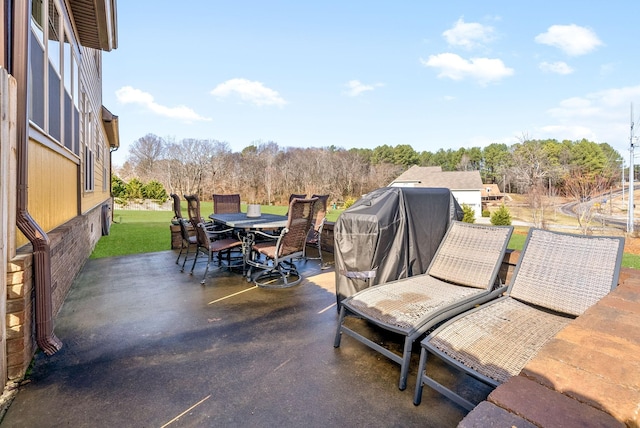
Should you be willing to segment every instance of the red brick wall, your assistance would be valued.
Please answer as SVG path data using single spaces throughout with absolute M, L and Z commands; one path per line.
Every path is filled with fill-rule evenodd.
M 31 246 L 27 245 L 19 250 L 19 254 L 9 262 L 7 277 L 7 356 L 8 380 L 15 380 L 23 377 L 37 348 L 35 341 L 35 327 L 33 270 Z M 51 243 L 52 299 L 54 317 L 60 310 L 76 276 L 88 258 L 101 236 L 101 205 L 84 215 L 79 216 L 48 233 Z

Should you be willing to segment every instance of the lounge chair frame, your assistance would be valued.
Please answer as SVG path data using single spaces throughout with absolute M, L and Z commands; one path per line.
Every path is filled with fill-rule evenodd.
M 507 291 L 504 296 L 461 314 L 444 323 L 428 335 L 421 343 L 421 352 L 414 398 L 415 406 L 421 403 L 423 385 L 431 387 L 467 410 L 471 410 L 477 405 L 434 379 L 426 373 L 428 354 L 436 356 L 450 366 L 493 388 L 518 374 L 530 359 L 565 326 L 617 286 L 624 245 L 624 237 L 584 236 L 531 228 Z
M 407 381 L 413 342 L 437 324 L 479 304 L 498 297 L 506 289 L 500 281 L 498 275 L 513 228 L 509 226 L 486 226 L 453 221 L 446 233 L 428 268 L 426 273 L 366 288 L 343 300 L 341 304 L 339 320 L 333 347 L 340 347 L 342 333 L 349 335 L 400 365 L 399 390 L 405 390 Z M 345 325 L 345 319 L 348 315 L 362 318 L 380 328 L 404 336 L 402 356 L 393 352 Z

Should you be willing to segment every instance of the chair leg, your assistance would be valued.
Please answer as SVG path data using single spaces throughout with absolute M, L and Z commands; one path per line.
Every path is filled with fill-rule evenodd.
M 256 285 L 265 288 L 286 288 L 294 286 L 298 284 L 302 281 L 303 277 L 292 262 L 287 261 L 283 261 L 270 268 L 266 268 L 255 276 L 252 280 Z M 297 278 L 290 282 L 289 280 L 292 276 Z M 279 280 L 268 280 L 268 278 L 279 278 Z M 265 282 L 261 280 L 265 278 Z
M 179 253 L 175 263 L 178 264 L 179 264 L 179 261 L 182 254 L 182 252 L 184 248 L 184 240 L 181 244 L 180 252 Z
M 340 346 L 341 339 L 342 335 L 342 326 L 344 322 L 344 319 L 346 315 L 346 308 L 343 306 L 341 306 L 337 330 L 336 333 L 334 340 L 334 347 L 337 348 Z
M 419 363 L 418 372 L 414 396 L 413 404 L 417 406 L 421 403 L 423 388 L 423 374 L 425 369 L 427 357 L 427 353 L 426 349 L 422 348 L 421 351 Z
M 200 248 L 196 248 L 196 250 L 194 260 L 191 268 L 190 275 L 193 275 L 193 273 L 198 256 L 200 250 L 198 249 Z
M 182 272 L 184 272 L 187 259 L 188 259 L 189 249 L 191 245 L 187 245 L 185 256 L 185 257 L 182 264 L 181 271 Z
M 212 253 L 213 252 L 209 251 L 207 263 L 203 277 L 200 283 L 204 285 L 206 282 L 206 278 L 209 268 L 210 264 L 212 260 Z
M 408 335 L 405 340 L 402 359 L 401 366 L 401 371 L 399 385 L 399 390 L 405 390 L 406 388 L 410 362 L 413 342 Z

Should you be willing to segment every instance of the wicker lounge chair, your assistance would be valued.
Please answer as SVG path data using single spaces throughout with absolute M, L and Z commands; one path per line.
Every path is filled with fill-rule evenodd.
M 300 199 L 294 198 L 289 206 L 287 225 L 277 236 L 258 231 L 255 232 L 256 241 L 252 246 L 253 257 L 247 260 L 250 270 L 248 276 L 249 280 L 253 280 L 256 285 L 267 288 L 284 288 L 297 285 L 303 278 L 297 269 L 293 261 L 302 257 L 306 243 L 306 238 L 312 223 L 314 211 L 314 205 L 318 198 Z M 254 268 L 261 270 L 256 274 L 252 276 Z
M 334 343 L 334 347 L 339 347 L 342 333 L 346 333 L 401 365 L 399 389 L 404 390 L 406 386 L 413 342 L 435 325 L 476 305 L 498 297 L 506 289 L 499 284 L 498 273 L 513 229 L 509 226 L 502 227 L 477 225 L 454 221 L 443 238 L 430 264 L 426 273 L 370 287 L 342 300 L 339 321 Z M 345 325 L 345 318 L 348 314 L 360 317 L 381 328 L 405 336 L 402 356 L 393 352 Z
M 218 214 L 229 213 L 237 213 L 241 212 L 241 199 L 240 194 L 212 194 L 213 202 L 213 209 L 214 213 Z
M 217 254 L 219 268 L 243 267 L 243 258 L 240 251 L 241 251 L 242 242 L 235 238 L 230 238 L 229 235 L 234 229 L 230 228 L 221 230 L 213 228 L 213 223 L 205 223 L 202 219 L 200 209 L 200 202 L 197 195 L 184 195 L 187 202 L 190 222 L 195 225 L 197 245 L 197 249 L 190 273 L 193 274 L 194 269 L 200 252 L 205 252 L 208 256 L 207 265 L 200 284 L 205 284 L 207 276 L 214 254 Z M 231 254 L 235 250 L 239 252 L 237 255 Z M 223 265 L 223 258 L 227 262 Z
M 578 316 L 612 290 L 617 284 L 624 244 L 624 238 L 573 235 L 531 228 L 529 234 L 506 295 L 462 314 L 441 325 L 423 340 L 414 401 L 416 405 L 420 404 L 423 385 L 428 385 L 466 409 L 471 410 L 476 406 L 467 399 L 436 381 L 426 373 L 427 354 L 438 356 L 443 361 L 491 387 L 495 387 L 516 375 L 539 350 L 574 318 Z

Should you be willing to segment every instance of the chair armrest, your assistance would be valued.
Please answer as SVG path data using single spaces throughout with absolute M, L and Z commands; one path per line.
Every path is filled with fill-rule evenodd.
M 278 239 L 285 234 L 288 230 L 287 228 L 283 228 L 279 235 L 269 234 L 258 230 L 254 232 L 255 234 L 256 235 L 264 237 L 269 239 L 276 240 Z
M 221 229 L 215 229 L 216 225 L 211 222 L 203 223 L 199 223 L 199 226 L 202 227 L 205 232 L 210 239 L 218 239 L 219 235 L 223 235 L 233 231 L 233 228 Z

